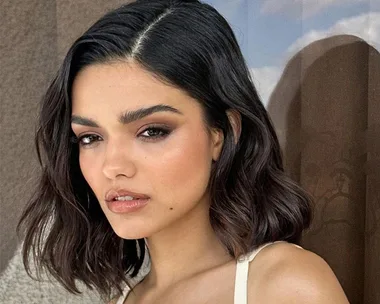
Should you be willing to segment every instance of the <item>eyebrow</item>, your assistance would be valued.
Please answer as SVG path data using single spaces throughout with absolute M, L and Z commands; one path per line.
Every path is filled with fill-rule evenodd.
M 161 112 L 170 112 L 178 114 L 183 115 L 183 113 L 177 109 L 168 105 L 161 104 L 153 106 L 147 108 L 143 108 L 132 111 L 127 111 L 121 114 L 118 118 L 118 120 L 120 123 L 125 125 L 130 123 L 141 119 L 154 113 Z M 91 119 L 79 116 L 80 115 L 72 115 L 71 119 L 71 123 L 78 124 L 85 126 L 94 127 L 99 128 L 100 127 L 97 122 Z

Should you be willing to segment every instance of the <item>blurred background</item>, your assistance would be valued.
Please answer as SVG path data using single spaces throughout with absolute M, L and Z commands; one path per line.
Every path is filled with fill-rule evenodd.
M 289 174 L 315 197 L 315 220 L 310 230 L 305 233 L 302 245 L 322 256 L 334 270 L 352 304 L 380 304 L 380 208 L 380 0 L 205 0 L 218 10 L 230 23 L 237 37 L 260 95 L 274 123 L 284 154 L 285 167 Z M 92 0 L 15 0 L 0 2 L 0 143 L 0 303 L 100 303 L 96 294 L 84 288 L 82 296 L 72 296 L 53 282 L 37 282 L 28 278 L 21 263 L 18 238 L 15 231 L 18 219 L 33 186 L 39 169 L 33 143 L 34 128 L 38 104 L 73 41 L 104 13 L 125 3 L 125 0 L 96 1 Z

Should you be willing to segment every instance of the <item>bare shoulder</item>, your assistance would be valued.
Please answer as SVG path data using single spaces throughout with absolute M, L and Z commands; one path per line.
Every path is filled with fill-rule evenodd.
M 287 243 L 278 243 L 269 246 L 261 250 L 254 260 L 250 263 L 248 285 L 248 303 L 274 303 L 283 304 L 287 303 L 324 304 L 344 304 L 349 303 L 340 284 L 332 270 L 325 260 L 314 253 Z

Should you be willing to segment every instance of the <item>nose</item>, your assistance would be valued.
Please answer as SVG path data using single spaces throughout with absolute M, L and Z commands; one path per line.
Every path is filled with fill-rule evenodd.
M 117 176 L 122 175 L 131 178 L 136 174 L 136 168 L 134 163 L 131 158 L 130 151 L 122 144 L 110 144 L 107 148 L 105 154 L 104 161 L 102 169 L 103 173 L 107 178 L 112 180 L 116 178 Z

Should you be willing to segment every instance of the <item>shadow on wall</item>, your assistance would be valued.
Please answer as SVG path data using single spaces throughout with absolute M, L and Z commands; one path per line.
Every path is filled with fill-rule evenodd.
M 314 196 L 315 200 L 314 220 L 311 229 L 304 235 L 303 246 L 322 256 L 331 266 L 341 283 L 352 304 L 371 304 L 380 303 L 380 291 L 377 287 L 380 278 L 380 170 L 380 53 L 358 37 L 346 35 L 338 35 L 312 43 L 295 55 L 288 63 L 280 80 L 270 98 L 268 109 L 276 129 L 284 155 L 285 166 L 290 175 Z

